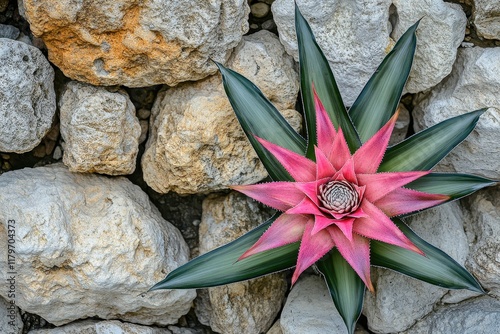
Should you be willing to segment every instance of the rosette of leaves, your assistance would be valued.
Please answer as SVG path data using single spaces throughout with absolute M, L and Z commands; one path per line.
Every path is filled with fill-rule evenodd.
M 423 240 L 405 224 L 404 217 L 411 213 L 464 197 L 484 187 L 495 185 L 496 181 L 468 174 L 438 173 L 429 171 L 471 132 L 485 109 L 477 110 L 449 119 L 418 133 L 391 147 L 386 147 L 397 116 L 398 104 L 411 68 L 416 46 L 416 31 L 418 22 L 406 31 L 372 76 L 348 112 L 345 107 L 328 62 L 317 44 L 309 26 L 296 6 L 295 21 L 299 51 L 301 91 L 307 134 L 306 139 L 294 130 L 255 85 L 241 75 L 219 64 L 225 90 L 240 124 L 274 183 L 232 187 L 277 209 L 277 213 L 263 224 L 232 242 L 200 256 L 173 271 L 151 289 L 183 289 L 212 287 L 250 279 L 296 266 L 292 284 L 308 266 L 315 265 L 324 278 L 334 303 L 351 334 L 361 311 L 366 287 L 373 291 L 369 271 L 371 265 L 388 268 L 435 285 L 450 289 L 467 289 L 477 292 L 484 292 L 477 280 L 463 267 L 442 251 Z

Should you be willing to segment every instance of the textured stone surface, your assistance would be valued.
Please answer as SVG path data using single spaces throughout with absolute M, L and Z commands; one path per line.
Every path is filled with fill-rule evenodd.
M 418 334 L 422 333 L 443 334 L 455 333 L 466 334 L 497 334 L 499 329 L 498 325 L 500 322 L 500 301 L 491 297 L 485 296 L 473 300 L 469 300 L 457 305 L 446 305 L 422 320 L 409 330 L 403 334 Z
M 388 23 L 390 0 L 373 1 L 359 0 L 328 0 L 324 1 L 304 0 L 296 0 L 297 4 L 305 18 L 309 23 L 318 43 L 329 62 L 346 105 L 351 105 L 363 87 L 391 47 L 390 31 Z M 294 19 L 294 0 L 276 0 L 272 6 L 273 17 L 277 25 L 281 41 L 288 53 L 292 55 L 298 62 L 298 55 Z
M 406 87 L 406 91 L 413 93 L 424 91 L 436 85 L 450 73 L 457 54 L 457 49 L 464 38 L 466 25 L 466 16 L 459 5 L 439 0 L 422 1 L 418 0 L 393 0 L 393 20 L 396 24 L 391 35 L 396 41 L 412 25 L 422 18 L 417 31 L 417 48 L 413 65 Z
M 495 39 L 500 40 L 500 2 L 497 0 L 473 0 L 474 4 L 473 18 L 475 27 L 478 35 L 488 39 Z
M 5 173 L 0 176 L 0 264 L 1 279 L 5 282 L 7 269 L 6 257 L 7 245 L 6 231 L 9 219 L 15 221 L 16 280 L 17 304 L 21 309 L 41 316 L 52 324 L 61 325 L 81 318 L 94 317 L 105 319 L 119 319 L 140 324 L 171 324 L 188 311 L 195 296 L 194 290 L 165 290 L 143 294 L 155 283 L 164 278 L 166 274 L 188 260 L 189 251 L 179 231 L 163 219 L 142 190 L 126 179 L 71 173 L 62 164 L 47 167 L 29 168 Z M 0 294 L 5 297 L 5 290 L 1 289 Z
M 374 269 L 374 283 L 376 290 L 376 294 L 366 293 L 365 297 L 364 312 L 368 320 L 369 329 L 377 333 L 391 333 L 406 330 L 422 317 L 431 312 L 435 303 L 446 294 L 447 290 L 400 274 L 392 271 L 380 269 Z M 463 222 L 465 218 L 456 202 L 452 202 L 411 217 L 409 221 L 410 225 L 415 232 L 425 240 L 444 251 L 462 265 L 468 252 L 468 243 L 463 227 Z
M 13 292 L 7 293 L 11 295 L 10 298 L 7 294 L 7 299 L 0 297 L 0 329 L 6 333 L 13 334 L 22 334 L 24 326 L 20 315 L 19 310 L 15 304 L 15 281 L 9 282 L 8 280 L 3 286 L 10 290 L 11 282 L 14 287 Z
M 44 57 L 41 51 L 24 43 L 8 39 L 0 38 L 0 88 L 0 152 L 12 152 L 21 153 L 29 151 L 39 144 L 43 137 L 50 129 L 56 109 L 56 99 L 53 86 L 54 72 L 48 61 Z
M 460 50 L 456 63 L 450 76 L 439 85 L 432 90 L 428 96 L 418 103 L 413 112 L 414 121 L 414 127 L 416 131 L 429 127 L 447 119 L 471 111 L 483 108 L 490 107 L 482 116 L 473 132 L 459 145 L 437 166 L 436 170 L 472 173 L 496 179 L 500 179 L 500 146 L 498 142 L 500 131 L 500 77 L 495 73 L 500 73 L 500 48 L 490 48 L 486 49 L 475 47 Z
M 131 174 L 135 170 L 136 158 L 138 153 L 139 137 L 141 133 L 141 127 L 135 115 L 135 108 L 125 90 L 98 87 L 73 81 L 68 83 L 63 90 L 59 103 L 60 109 L 61 135 L 65 142 L 63 161 L 73 172 L 91 172 L 113 175 Z
M 290 292 L 285 305 L 282 311 L 280 322 L 283 334 L 289 334 L 304 333 L 313 334 L 336 333 L 347 333 L 346 327 L 343 321 L 335 307 L 325 282 L 321 277 L 302 275 Z
M 202 300 L 197 302 L 196 311 L 200 320 L 218 332 L 228 334 L 259 334 L 267 331 L 271 326 L 282 305 L 287 287 L 283 274 L 276 274 L 255 279 L 208 289 L 208 293 L 200 295 Z M 262 223 L 268 216 L 261 214 L 261 206 L 254 201 L 242 195 L 233 192 L 226 196 L 210 196 L 203 203 L 203 214 L 199 230 L 200 236 L 200 255 L 233 240 Z
M 145 181 L 156 191 L 162 193 L 173 191 L 181 194 L 213 191 L 223 189 L 232 184 L 254 183 L 266 177 L 267 173 L 261 164 L 239 125 L 225 93 L 219 76 L 214 76 L 195 83 L 186 83 L 159 93 L 151 114 L 149 136 L 145 152 L 142 158 L 142 167 Z M 246 76 L 262 89 L 263 93 L 280 109 L 296 129 L 300 127 L 300 116 L 297 112 L 289 109 L 294 107 L 299 87 L 297 75 L 293 68 L 293 61 L 284 51 L 277 38 L 270 32 L 263 31 L 246 37 L 236 49 L 229 63 L 229 67 Z
M 198 80 L 216 72 L 216 68 L 209 58 L 223 63 L 248 29 L 247 16 L 249 12 L 247 1 L 239 0 L 195 0 L 191 1 L 149 0 L 144 1 L 130 0 L 105 1 L 77 0 L 58 1 L 54 0 L 24 0 L 25 14 L 35 35 L 42 38 L 49 51 L 49 59 L 70 78 L 98 85 L 123 85 L 131 87 L 141 87 L 164 83 L 172 85 L 189 80 Z

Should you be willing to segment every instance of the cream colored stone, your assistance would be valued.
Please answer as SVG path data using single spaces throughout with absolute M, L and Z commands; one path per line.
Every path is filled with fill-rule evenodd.
M 487 39 L 493 39 L 500 40 L 500 2 L 497 0 L 473 0 L 474 4 L 473 9 L 473 18 L 475 27 L 478 35 L 483 37 Z
M 133 0 L 100 1 L 82 0 L 24 0 L 25 15 L 30 23 L 30 27 L 34 35 L 42 38 L 49 51 L 49 59 L 70 78 L 96 85 L 123 85 L 131 87 L 140 87 L 162 84 L 175 85 L 180 82 L 190 80 L 198 80 L 216 72 L 216 67 L 209 59 L 225 62 L 232 48 L 236 46 L 248 29 L 247 17 L 250 10 L 246 0 L 194 0 L 190 1 L 148 0 L 143 1 Z

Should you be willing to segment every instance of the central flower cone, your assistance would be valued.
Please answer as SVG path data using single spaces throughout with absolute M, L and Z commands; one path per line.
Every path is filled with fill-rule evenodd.
M 317 143 L 315 150 L 315 161 L 259 138 L 259 142 L 283 165 L 295 182 L 275 182 L 243 186 L 233 186 L 232 188 L 283 212 L 257 242 L 241 256 L 240 260 L 257 253 L 295 242 L 301 241 L 296 268 L 292 278 L 292 285 L 296 282 L 300 274 L 335 247 L 361 278 L 370 290 L 374 291 L 370 276 L 370 238 L 424 254 L 391 222 L 390 217 L 421 210 L 441 203 L 447 200 L 448 196 L 424 193 L 402 187 L 430 172 L 422 171 L 376 173 L 382 160 L 398 115 L 398 112 L 371 138 L 366 142 L 352 155 L 348 147 L 341 129 L 336 131 L 316 94 L 314 94 L 316 111 Z

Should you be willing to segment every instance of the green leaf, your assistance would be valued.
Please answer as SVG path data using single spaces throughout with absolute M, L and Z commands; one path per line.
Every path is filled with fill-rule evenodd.
M 424 192 L 436 194 L 441 194 L 450 196 L 450 200 L 455 200 L 467 196 L 476 191 L 485 187 L 496 185 L 499 182 L 475 175 L 452 173 L 431 173 L 406 185 L 405 187 Z
M 364 297 L 365 285 L 349 264 L 345 260 L 335 248 L 317 262 L 316 265 L 324 277 L 335 305 L 345 323 L 349 333 L 354 333 L 356 323 L 361 313 Z
M 413 60 L 416 47 L 416 32 L 419 22 L 417 22 L 406 31 L 398 41 L 392 50 L 384 59 L 370 79 L 350 109 L 349 113 L 356 128 L 362 142 L 366 142 L 370 138 L 388 121 L 397 109 L 403 89 L 409 75 Z
M 336 128 L 341 127 L 351 152 L 354 152 L 360 145 L 360 140 L 346 110 L 329 64 L 326 58 L 317 43 L 309 25 L 300 12 L 296 3 L 295 5 L 295 24 L 297 36 L 299 56 L 301 91 L 308 137 L 307 157 L 314 160 L 314 147 L 317 143 L 316 128 L 316 120 L 313 93 L 313 84 L 318 95 Z
M 263 224 L 230 243 L 215 249 L 192 260 L 169 273 L 166 278 L 154 285 L 150 290 L 165 289 L 178 289 L 201 288 L 216 286 L 246 280 L 290 268 L 296 265 L 299 243 L 295 243 L 260 253 L 254 255 L 237 262 L 239 257 L 255 243 L 271 224 L 279 215 L 277 214 Z
M 262 138 L 300 154 L 304 154 L 306 147 L 306 141 L 289 124 L 278 111 L 254 84 L 241 75 L 217 63 L 222 76 L 224 88 L 240 124 L 257 154 L 273 180 L 293 180 L 281 164 L 258 142 L 254 136 Z
M 464 140 L 474 128 L 479 118 L 487 109 L 485 108 L 448 119 L 418 133 L 398 144 L 387 149 L 385 156 L 379 168 L 379 171 L 401 171 L 424 170 L 429 170 L 443 158 L 456 146 Z
M 429 283 L 442 287 L 450 289 L 467 289 L 477 292 L 484 293 L 483 289 L 474 277 L 463 267 L 444 252 L 428 243 L 419 237 L 401 220 L 397 218 L 392 218 L 394 222 L 398 227 L 418 248 L 424 252 L 425 256 L 420 255 L 412 251 L 404 249 L 400 247 L 373 240 L 371 242 L 371 261 L 372 265 L 388 268 Z

